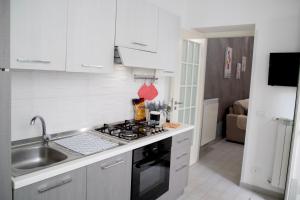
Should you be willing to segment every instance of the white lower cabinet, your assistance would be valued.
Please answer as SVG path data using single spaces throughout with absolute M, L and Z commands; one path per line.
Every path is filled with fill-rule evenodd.
M 15 200 L 86 200 L 86 168 L 82 168 L 77 170 L 76 170 L 54 177 L 25 187 L 15 190 L 13 194 Z
M 192 135 L 193 131 L 189 131 L 184 133 L 174 136 L 172 142 L 172 151 L 171 162 L 170 183 L 169 190 L 170 194 L 169 199 L 176 199 L 183 194 L 184 190 L 188 183 L 189 168 L 190 156 L 190 152 L 192 141 Z
M 184 188 L 187 186 L 188 182 L 189 166 L 190 150 L 190 146 L 188 145 L 180 149 L 173 150 L 173 155 L 171 160 L 172 164 L 171 163 L 170 182 L 169 190 L 170 192 L 170 198 L 168 199 L 177 199 L 184 192 Z
M 87 200 L 130 200 L 131 186 L 132 152 L 130 152 L 123 154 L 119 155 L 89 166 L 87 168 Z
M 131 176 L 132 156 L 132 152 L 128 152 L 91 165 L 49 179 L 27 186 L 14 190 L 14 200 L 87 200 L 130 200 L 131 186 Z
M 132 157 L 132 151 L 125 153 L 73 171 L 18 189 L 14 190 L 14 200 L 130 200 L 131 196 Z M 170 174 L 169 191 L 157 199 L 159 200 L 175 200 L 184 192 L 184 188 L 187 187 L 189 170 L 190 150 L 192 139 L 192 130 L 184 133 L 177 135 L 172 138 L 172 144 L 171 159 Z
M 169 191 L 160 197 L 158 200 L 175 200 L 177 199 L 183 194 L 184 190 L 188 183 L 189 168 L 190 154 L 190 150 L 192 142 L 192 131 L 189 131 L 184 133 L 177 135 L 172 138 L 171 164 L 170 170 L 170 174 Z

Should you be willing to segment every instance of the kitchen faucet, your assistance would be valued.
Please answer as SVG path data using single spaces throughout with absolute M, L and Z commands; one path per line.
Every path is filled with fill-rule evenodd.
M 47 145 L 50 139 L 49 135 L 47 135 L 46 130 L 46 124 L 44 119 L 42 119 L 44 118 L 40 116 L 37 116 L 33 117 L 30 123 L 30 125 L 34 125 L 37 118 L 38 119 L 41 121 L 42 127 L 42 134 L 43 144 Z

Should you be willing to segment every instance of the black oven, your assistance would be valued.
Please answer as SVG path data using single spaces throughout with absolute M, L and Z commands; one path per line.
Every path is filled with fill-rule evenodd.
M 169 190 L 170 159 L 172 142 L 172 138 L 168 138 L 163 140 L 140 148 L 133 151 L 132 181 L 131 188 L 131 200 L 154 200 L 156 199 Z

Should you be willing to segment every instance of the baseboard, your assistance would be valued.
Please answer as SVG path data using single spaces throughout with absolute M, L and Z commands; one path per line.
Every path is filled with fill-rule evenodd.
M 256 186 L 249 184 L 248 183 L 240 182 L 240 186 L 244 188 L 258 193 L 272 197 L 278 199 L 284 199 L 284 194 L 277 192 L 269 190 Z

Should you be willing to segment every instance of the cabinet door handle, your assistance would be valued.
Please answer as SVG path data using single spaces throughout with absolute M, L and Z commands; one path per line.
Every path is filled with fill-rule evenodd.
M 104 68 L 104 66 L 100 65 L 91 65 L 83 64 L 80 66 L 90 68 Z
M 71 182 L 72 180 L 73 179 L 69 176 L 66 177 L 59 181 L 43 185 L 38 188 L 38 192 L 41 193 L 48 191 L 57 187 L 59 187 L 66 184 Z
M 183 157 L 187 156 L 187 153 L 183 153 L 183 154 L 175 158 L 177 159 L 177 160 Z
M 115 163 L 103 166 L 100 167 L 104 170 L 107 169 L 108 169 L 112 167 L 116 166 L 125 162 L 124 160 L 119 160 L 121 161 L 116 161 Z
M 145 47 L 149 45 L 146 44 L 137 42 L 132 42 L 132 44 L 141 46 Z
M 51 62 L 52 61 L 44 60 L 36 60 L 22 59 L 16 59 L 17 62 L 22 63 L 35 63 L 46 64 L 50 64 Z
M 189 139 L 190 138 L 185 138 L 182 140 L 177 141 L 177 144 L 179 144 L 185 141 L 188 141 Z
M 188 166 L 186 165 L 181 166 L 180 168 L 176 169 L 176 172 L 178 172 L 182 170 Z

